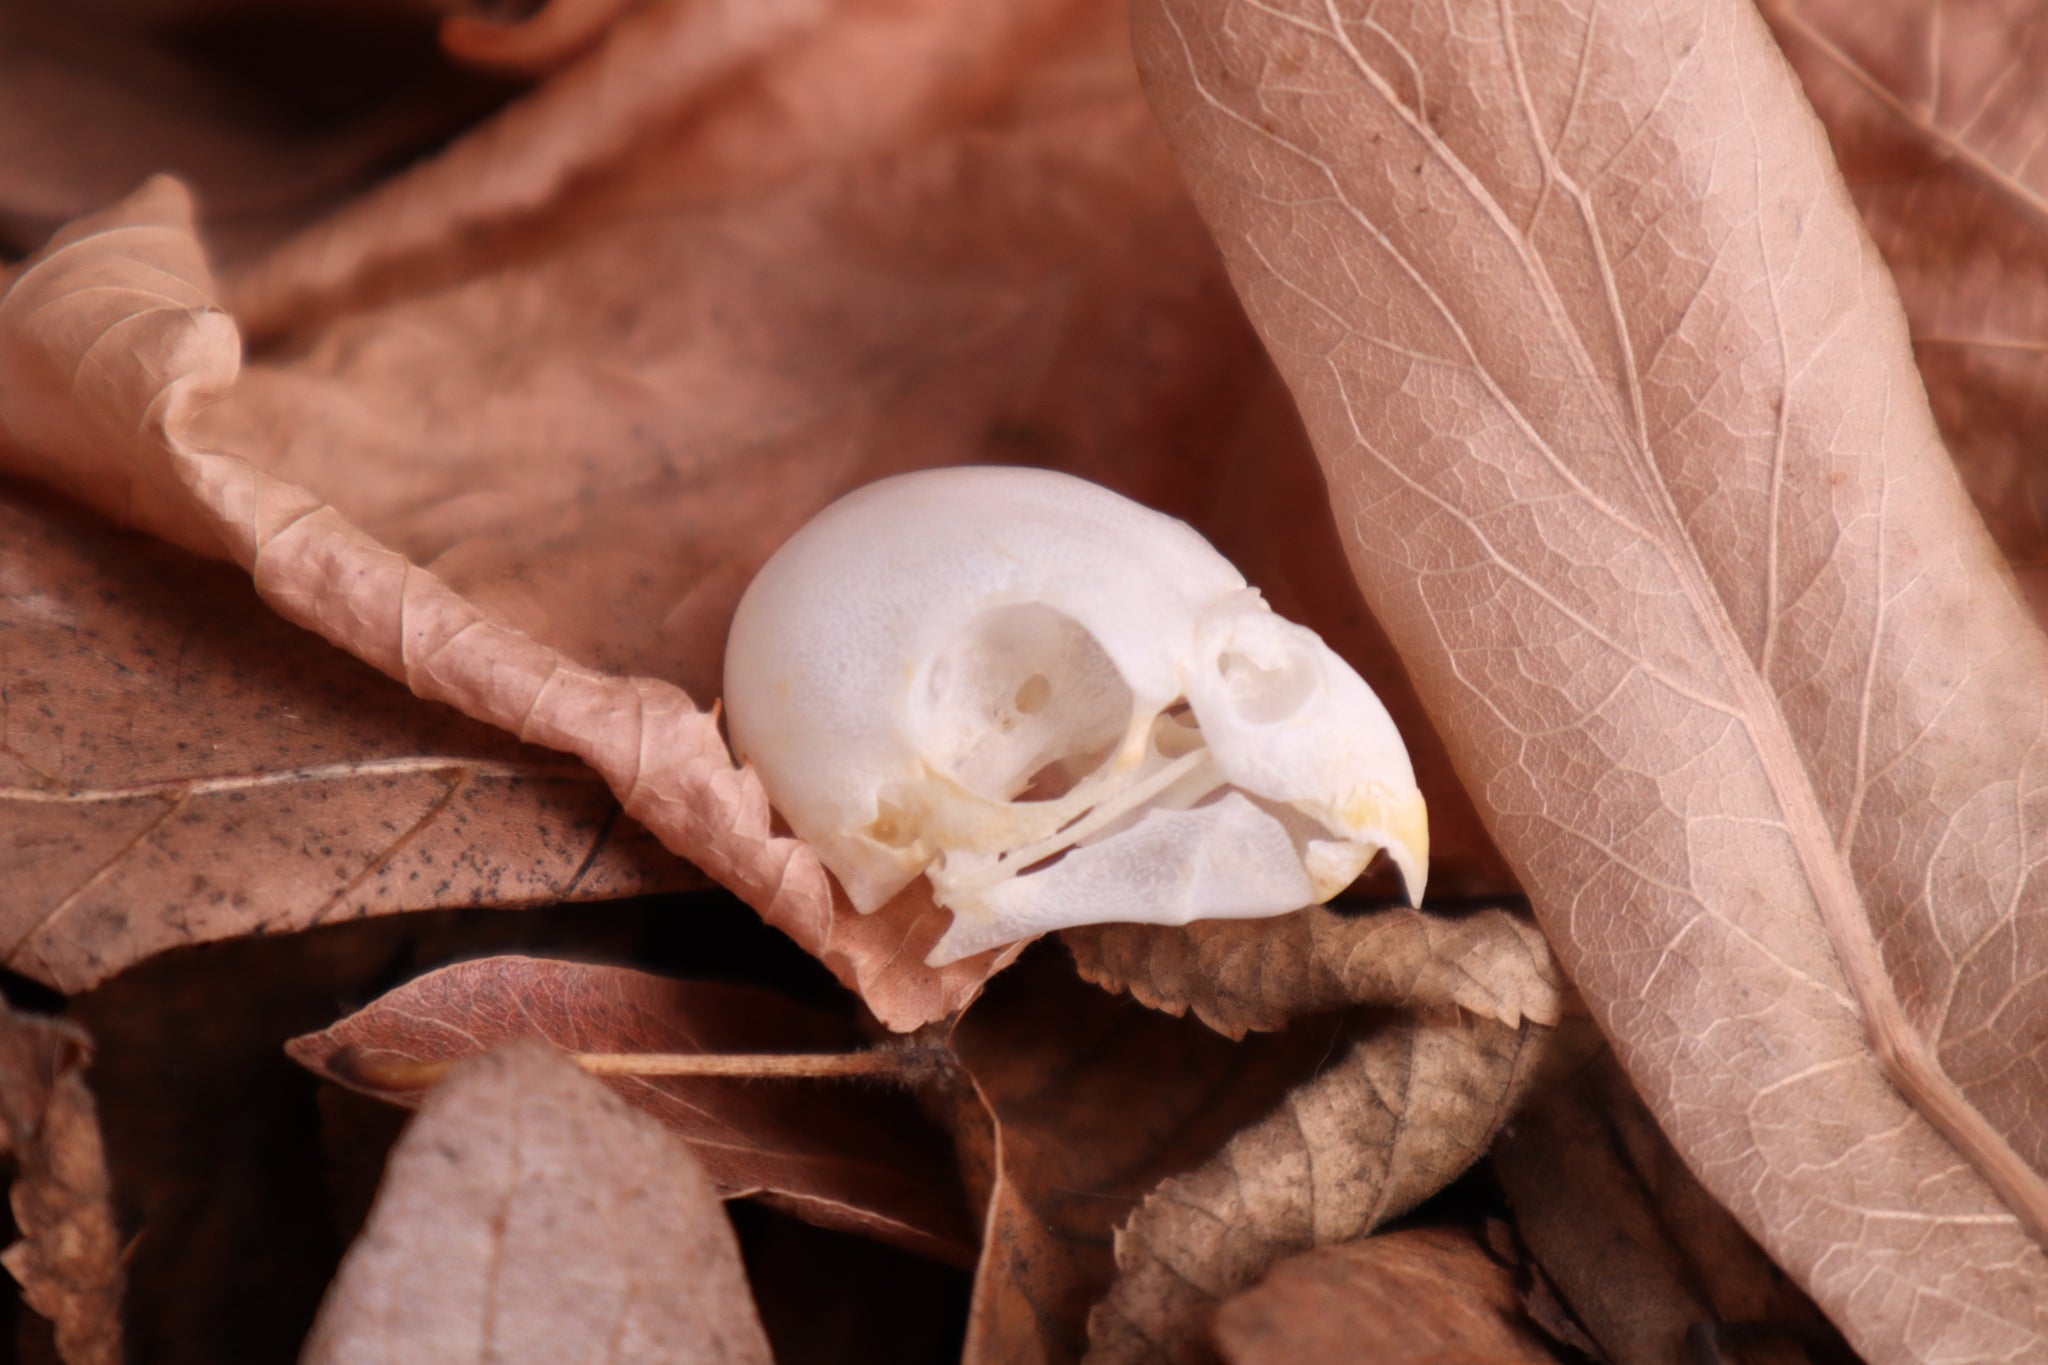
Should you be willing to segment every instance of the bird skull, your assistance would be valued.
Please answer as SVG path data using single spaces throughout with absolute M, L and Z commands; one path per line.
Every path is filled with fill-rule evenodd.
M 1427 873 L 1427 818 L 1404 745 L 1376 695 L 1315 633 L 1278 617 L 1230 564 L 1188 526 L 1079 478 L 1028 468 L 960 467 L 895 476 L 855 491 L 820 512 L 766 562 L 738 605 L 727 650 L 725 707 L 732 741 L 792 830 L 811 844 L 865 914 L 924 874 L 954 922 L 926 960 L 936 966 L 1061 927 L 1100 922 L 1164 923 L 1276 915 L 1329 899 L 1386 848 L 1416 901 Z

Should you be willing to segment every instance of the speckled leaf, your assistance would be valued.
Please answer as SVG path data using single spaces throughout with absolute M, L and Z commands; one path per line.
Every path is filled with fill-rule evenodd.
M 701 884 L 703 879 L 622 814 L 600 778 L 585 766 L 413 698 L 402 687 L 274 615 L 237 572 L 116 529 L 16 483 L 0 486 L 0 885 L 0 946 L 11 969 L 75 992 L 159 950 L 242 934 L 282 932 L 374 913 L 468 905 L 517 906 L 564 899 L 599 899 Z

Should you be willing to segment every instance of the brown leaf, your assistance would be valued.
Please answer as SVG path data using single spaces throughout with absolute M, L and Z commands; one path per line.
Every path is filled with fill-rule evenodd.
M 1922 401 L 1888 278 L 1759 19 L 1737 0 L 1464 16 L 1454 34 L 1443 11 L 1164 0 L 1141 8 L 1139 48 L 1164 126 L 1323 457 L 1358 574 L 1568 971 L 1686 1161 L 1872 1359 L 2008 1359 L 2048 1333 L 2048 1260 L 2008 1208 L 2048 1228 L 2048 1188 L 2013 1146 L 2044 1154 L 2038 1048 L 2048 1010 L 2034 846 L 2042 819 L 2048 650 L 1956 481 Z
M 85 5 L 6 5 L 0 16 L 0 251 L 37 248 L 64 221 L 112 202 L 153 172 L 171 171 L 195 186 L 216 248 L 247 250 L 295 229 L 381 167 L 439 139 L 501 96 L 490 84 L 464 78 L 436 51 L 432 3 L 298 7 L 288 16 L 203 0 L 103 0 Z
M 715 1194 L 684 1145 L 541 1043 L 515 1043 L 459 1067 L 435 1092 L 395 1149 L 370 1222 L 344 1263 L 301 1357 L 311 1365 L 396 1360 L 436 1365 L 452 1362 L 668 1361 L 685 1362 L 771 1362 L 731 1233 Z
M 596 14 L 575 21 L 603 32 L 595 50 L 490 122 L 487 135 L 472 135 L 404 176 L 386 182 L 268 253 L 231 283 L 234 312 L 251 335 L 268 336 L 346 296 L 363 281 L 446 247 L 474 230 L 523 217 L 554 200 L 566 185 L 614 162 L 652 127 L 699 102 L 705 93 L 756 62 L 768 48 L 790 40 L 825 11 L 823 0 L 649 0 L 604 29 L 610 15 Z M 458 49 L 482 27 L 454 27 Z
M 21 1239 L 0 1253 L 0 1261 L 18 1282 L 28 1307 L 54 1322 L 58 1352 L 67 1365 L 120 1365 L 123 1277 L 120 1236 L 113 1217 L 107 1166 L 93 1099 L 82 1074 L 91 1054 L 91 1039 L 77 1026 L 20 1013 L 0 1002 L 0 1152 L 12 1158 L 16 1170 L 9 1200 Z
M 2039 434 L 2048 416 L 2048 236 L 2042 213 L 2048 198 L 2048 106 L 2041 93 L 2048 78 L 2048 32 L 2031 2 L 1944 5 L 1766 0 L 1759 5 L 1820 115 L 1852 194 L 1899 287 L 1934 413 L 1963 478 L 2003 551 L 2019 565 L 2048 565 L 2048 467 L 2039 457 Z
M 1797 1342 L 1826 1330 L 1816 1311 L 1684 1167 L 1610 1056 L 1605 1054 L 1580 1075 L 1531 1102 L 1496 1146 L 1491 1161 L 1513 1207 L 1522 1239 L 1610 1360 L 1680 1362 L 1689 1331 L 1721 1322 L 1776 1330 L 1781 1340 L 1750 1345 L 1740 1358 L 1748 1365 L 1803 1365 L 1808 1358 Z
M 1117 1279 L 1108 1296 L 1089 1316 L 1090 1361 L 1103 1365 L 1161 1361 L 1194 1362 L 1207 1356 L 1210 1322 L 1218 1304 L 1250 1287 L 1280 1261 L 1304 1250 L 1359 1238 L 1437 1192 L 1484 1154 L 1496 1133 L 1528 1094 L 1555 1079 L 1587 1045 L 1582 1017 L 1560 1031 L 1532 1024 L 1514 1030 L 1484 1020 L 1453 1027 L 1406 1021 L 1382 1025 L 1292 1092 L 1275 1112 L 1244 1128 L 1206 1164 L 1155 1189 L 1116 1234 Z
M 851 1050 L 861 1040 L 843 1020 L 804 1007 L 779 992 L 748 986 L 679 981 L 621 968 L 503 955 L 444 967 L 405 984 L 323 1031 L 294 1039 L 286 1050 L 314 1072 L 396 1103 L 419 1104 L 421 1092 L 379 1085 L 377 1076 L 392 1063 L 438 1062 L 475 1055 L 512 1039 L 536 1036 L 570 1052 L 754 1053 Z M 729 1198 L 755 1195 L 807 1221 L 870 1236 L 957 1264 L 972 1261 L 972 1244 L 945 1151 L 927 1138 L 917 1109 L 900 1093 L 846 1085 L 669 1077 L 617 1077 L 609 1083 L 628 1102 L 663 1122 L 689 1145 L 712 1182 Z
M 400 686 L 274 616 L 238 572 L 109 528 L 44 494 L 0 484 L 0 882 L 12 893 L 0 915 L 0 939 L 8 966 L 66 991 L 84 990 L 147 955 L 184 944 L 435 906 L 601 899 L 702 884 L 703 878 L 624 817 L 594 771 L 413 698 Z
M 954 1096 L 969 1182 L 987 1211 L 963 1359 L 971 1365 L 1024 1365 L 1080 1359 L 1088 1310 L 1111 1282 L 1113 1229 L 1159 1180 L 1196 1165 L 1216 1151 L 1237 1128 L 1270 1110 L 1331 1048 L 1339 1024 L 1328 1017 L 1234 1045 L 1193 1020 L 1178 1020 L 1078 982 L 1060 955 L 1040 948 L 994 982 L 950 1035 L 964 1083 Z
M 1259 1285 L 1226 1302 L 1216 1314 L 1215 1341 L 1228 1365 L 1337 1365 L 1341 1362 L 1370 1361 L 1391 1365 L 1555 1365 L 1557 1358 L 1530 1327 L 1520 1307 L 1513 1277 L 1467 1234 L 1453 1229 L 1422 1228 L 1343 1243 L 1298 1255 L 1280 1263 Z
M 1409 908 L 1347 915 L 1316 907 L 1270 921 L 1218 920 L 1177 927 L 1130 925 L 1091 926 L 1062 933 L 1084 977 L 1109 990 L 1124 990 L 1151 1007 L 1179 1015 L 1191 1008 L 1203 1022 L 1234 1038 L 1250 1029 L 1276 1029 L 1297 1015 L 1370 1004 L 1412 1009 L 1434 1016 L 1462 1010 L 1516 1029 L 1526 1019 L 1546 1025 L 1559 1022 L 1566 986 L 1540 933 L 1527 920 L 1496 907 L 1450 918 Z

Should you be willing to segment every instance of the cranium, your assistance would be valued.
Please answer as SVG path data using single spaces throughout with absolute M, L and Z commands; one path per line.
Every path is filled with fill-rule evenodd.
M 725 706 L 732 740 L 794 832 L 812 844 L 860 912 L 871 912 L 923 873 L 954 923 L 926 960 L 934 966 L 1060 927 L 1111 921 L 1166 923 L 1276 915 L 1329 899 L 1386 848 L 1417 901 L 1428 862 L 1426 816 L 1405 746 L 1367 684 L 1311 631 L 1276 616 L 1233 566 L 1187 525 L 1078 478 L 1040 470 L 967 466 L 900 475 L 859 489 L 826 508 L 767 561 L 740 601 L 727 649 Z

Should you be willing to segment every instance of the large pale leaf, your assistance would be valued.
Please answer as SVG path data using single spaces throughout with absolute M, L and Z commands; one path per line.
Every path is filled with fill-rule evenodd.
M 1852 194 L 1899 286 L 1934 412 L 1966 483 L 1999 543 L 2016 564 L 2048 568 L 2048 462 L 2040 459 L 2042 430 L 2048 422 L 2048 98 L 2048 27 L 2035 0 L 1956 4 L 1844 0 L 1765 0 L 1760 7 L 1824 122 Z
M 2048 999 L 2035 846 L 2042 826 L 2048 651 L 1954 476 L 1926 408 L 1893 289 L 1834 172 L 1824 139 L 1753 10 L 1729 0 L 1597 8 L 1542 3 L 1477 13 L 1167 0 L 1140 8 L 1140 54 L 1162 119 L 1252 314 L 1306 415 L 1360 576 L 1565 965 L 1685 1159 L 1872 1359 L 2013 1360 L 2048 1331 L 2048 1263 L 2006 1201 L 2042 1228 L 2039 1037 Z

